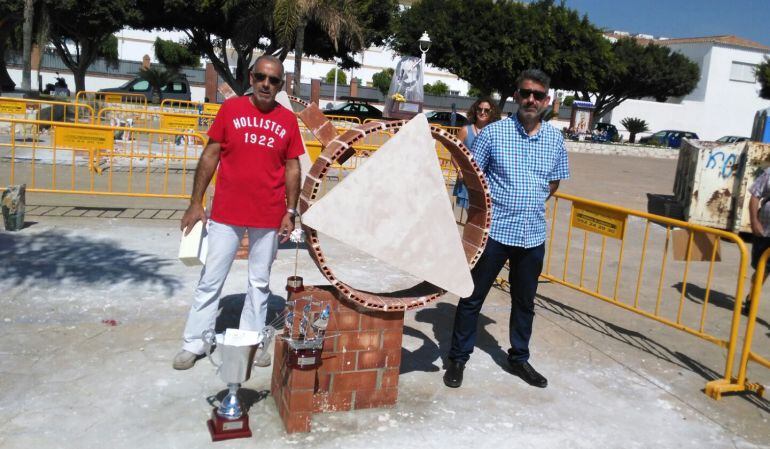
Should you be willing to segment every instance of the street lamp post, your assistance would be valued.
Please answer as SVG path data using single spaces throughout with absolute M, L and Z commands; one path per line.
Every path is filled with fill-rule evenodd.
M 426 66 L 426 55 L 431 45 L 431 41 L 427 32 L 428 31 L 424 31 L 422 35 L 418 40 L 419 44 L 419 48 L 422 54 L 422 60 L 423 72 L 425 72 Z

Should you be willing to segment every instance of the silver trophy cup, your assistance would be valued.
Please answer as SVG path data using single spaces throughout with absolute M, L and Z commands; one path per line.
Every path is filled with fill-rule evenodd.
M 217 415 L 226 419 L 237 419 L 243 416 L 243 409 L 237 394 L 240 384 L 249 379 L 251 374 L 251 369 L 258 344 L 247 346 L 235 346 L 223 344 L 221 339 L 217 337 L 213 330 L 208 330 L 203 333 L 202 337 L 206 345 L 206 353 L 211 363 L 215 366 L 220 377 L 227 385 L 229 390 L 217 409 Z M 220 355 L 221 360 L 218 364 L 212 356 L 211 348 L 216 341 L 217 351 Z

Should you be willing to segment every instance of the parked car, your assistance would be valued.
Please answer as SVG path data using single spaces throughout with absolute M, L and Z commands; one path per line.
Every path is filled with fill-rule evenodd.
M 723 136 L 716 140 L 716 142 L 723 143 L 734 143 L 746 141 L 750 140 L 750 138 L 749 137 L 737 136 L 731 136 L 727 135 L 729 136 Z
M 465 116 L 459 113 L 456 113 L 456 117 L 454 125 L 452 125 L 451 117 L 452 113 L 444 111 L 432 111 L 425 114 L 427 118 L 429 123 L 431 123 L 443 126 L 448 126 L 461 127 L 467 125 L 468 121 Z
M 366 119 L 378 119 L 382 118 L 382 111 L 369 102 L 374 100 L 349 97 L 342 97 L 348 101 L 340 107 L 323 110 L 323 113 L 328 116 L 343 116 L 356 117 L 363 121 Z
M 104 93 L 116 93 L 139 94 L 143 94 L 150 103 L 153 99 L 152 87 L 149 82 L 139 77 L 136 77 L 126 83 L 118 87 L 101 89 L 97 92 Z M 184 76 L 178 79 L 169 83 L 161 89 L 163 99 L 183 100 L 187 101 L 191 101 L 191 92 L 188 80 Z
M 638 140 L 642 144 L 665 146 L 673 148 L 679 148 L 681 145 L 681 141 L 683 138 L 694 139 L 698 139 L 697 134 L 693 132 L 676 130 L 663 130 Z

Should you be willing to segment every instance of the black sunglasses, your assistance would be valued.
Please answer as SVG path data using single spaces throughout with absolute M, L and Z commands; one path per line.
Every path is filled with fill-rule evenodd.
M 540 101 L 544 100 L 547 96 L 547 92 L 529 89 L 519 88 L 518 91 L 519 96 L 523 99 L 528 99 L 530 95 L 533 95 L 535 100 Z
M 258 72 L 252 72 L 252 75 L 257 82 L 263 82 L 266 78 L 269 79 L 270 84 L 276 86 L 281 84 L 282 80 L 281 78 L 273 76 L 269 76 L 266 74 Z

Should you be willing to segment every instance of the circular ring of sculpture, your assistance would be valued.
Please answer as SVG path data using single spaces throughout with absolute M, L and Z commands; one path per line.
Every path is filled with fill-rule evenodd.
M 469 150 L 455 137 L 442 128 L 431 126 L 432 137 L 444 145 L 448 150 L 460 169 L 469 194 L 468 218 L 463 231 L 462 242 L 468 263 L 471 268 L 476 264 L 486 244 L 491 218 L 491 199 L 487 182 L 478 166 L 472 158 Z M 310 256 L 330 283 L 343 295 L 352 301 L 368 309 L 384 311 L 400 311 L 414 309 L 429 303 L 443 295 L 445 291 L 427 282 L 422 282 L 408 289 L 386 293 L 374 293 L 358 290 L 338 279 L 326 261 L 315 230 L 303 225 L 307 238 Z M 370 122 L 348 130 L 327 145 L 312 166 L 304 183 L 299 202 L 300 211 L 304 213 L 318 199 L 324 177 L 334 163 L 342 163 L 355 154 L 353 146 L 365 139 L 368 135 L 379 132 L 396 133 L 407 121 L 391 121 L 389 122 Z

